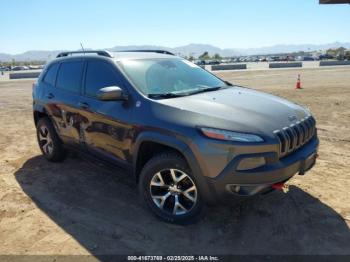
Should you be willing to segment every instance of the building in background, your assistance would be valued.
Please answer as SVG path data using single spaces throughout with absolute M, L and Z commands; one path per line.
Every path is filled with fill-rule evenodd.
M 350 4 L 350 0 L 320 0 L 319 3 L 322 4 Z

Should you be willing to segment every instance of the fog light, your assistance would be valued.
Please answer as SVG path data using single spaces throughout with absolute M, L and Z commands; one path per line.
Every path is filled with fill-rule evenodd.
M 241 160 L 237 168 L 237 170 L 241 171 L 246 170 L 248 170 L 260 167 L 266 164 L 265 158 L 263 157 L 255 157 L 251 158 L 245 158 Z

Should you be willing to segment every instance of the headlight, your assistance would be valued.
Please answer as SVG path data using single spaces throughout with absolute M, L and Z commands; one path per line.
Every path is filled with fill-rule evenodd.
M 214 139 L 230 141 L 243 142 L 263 142 L 264 140 L 259 136 L 251 134 L 240 133 L 236 132 L 218 129 L 202 127 L 201 129 L 200 127 L 201 132 L 207 137 Z

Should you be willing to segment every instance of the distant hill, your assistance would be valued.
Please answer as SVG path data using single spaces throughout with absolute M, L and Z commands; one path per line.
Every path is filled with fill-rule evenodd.
M 7 62 L 13 60 L 11 59 L 15 59 L 17 61 L 26 61 L 43 60 L 45 61 L 50 60 L 55 57 L 56 57 L 59 52 L 62 52 L 58 50 L 54 51 L 43 51 L 37 50 L 39 51 L 28 51 L 21 54 L 12 55 L 10 54 L 0 53 L 0 61 L 3 61 Z
M 207 51 L 211 55 L 218 54 L 224 57 L 243 55 L 258 55 L 271 54 L 286 53 L 304 51 L 325 50 L 331 48 L 337 48 L 342 46 L 346 48 L 350 48 L 350 43 L 333 42 L 333 43 L 318 45 L 313 44 L 293 45 L 279 45 L 257 48 L 233 48 L 224 49 L 208 44 L 190 44 L 173 48 L 161 46 L 149 45 L 116 46 L 111 48 L 107 48 L 107 50 L 112 51 L 129 50 L 138 49 L 142 50 L 147 49 L 162 49 L 170 51 L 177 54 L 188 56 L 192 55 L 196 57 Z M 37 51 L 30 51 L 20 54 L 13 55 L 4 53 L 0 53 L 0 61 L 8 62 L 14 59 L 17 61 L 25 61 L 42 60 L 46 61 L 56 57 L 58 53 L 66 50 L 43 51 L 39 50 Z
M 349 49 L 350 49 L 350 43 L 347 43 L 335 42 L 333 43 L 317 45 L 313 44 L 291 45 L 277 45 L 266 47 L 256 48 L 240 49 L 236 49 L 237 52 L 243 54 L 249 55 L 262 54 L 269 54 L 288 53 L 302 51 L 309 51 L 326 50 L 332 48 L 336 48 L 343 47 Z

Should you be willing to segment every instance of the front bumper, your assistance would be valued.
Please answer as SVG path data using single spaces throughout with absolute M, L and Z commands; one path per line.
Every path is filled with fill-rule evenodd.
M 277 153 L 274 152 L 268 153 L 248 154 L 236 156 L 224 169 L 219 175 L 213 178 L 206 177 L 210 191 L 211 199 L 215 198 L 222 199 L 230 195 L 243 196 L 250 196 L 272 190 L 272 185 L 276 183 L 284 182 L 288 180 L 296 174 L 304 175 L 309 170 L 312 168 L 316 161 L 317 153 L 319 142 L 318 138 L 314 137 L 305 145 L 296 151 L 285 157 L 278 159 Z M 237 171 L 237 167 L 240 161 L 247 157 L 264 157 L 268 160 L 265 166 L 246 171 Z

